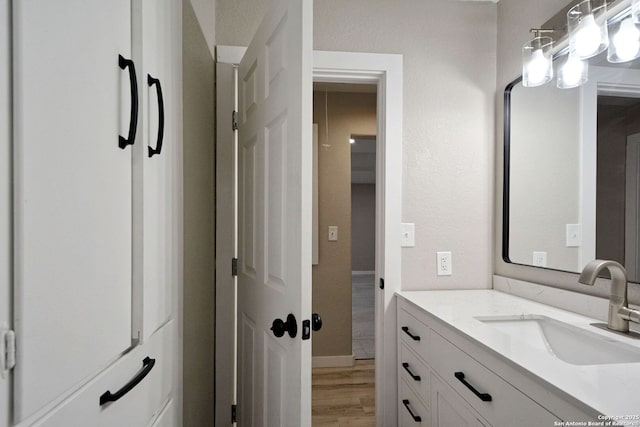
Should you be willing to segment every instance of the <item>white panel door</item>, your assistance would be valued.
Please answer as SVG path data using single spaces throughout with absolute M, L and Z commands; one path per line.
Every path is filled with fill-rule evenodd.
M 259 27 L 240 64 L 238 78 L 239 115 L 238 152 L 239 171 L 238 222 L 239 227 L 238 310 L 238 420 L 239 426 L 311 426 L 311 341 L 302 339 L 301 320 L 310 318 L 311 304 L 311 230 L 312 158 L 311 123 L 312 87 L 312 0 L 280 0 L 275 1 Z M 270 328 L 275 319 L 286 320 L 290 313 L 297 319 L 297 334 L 293 338 L 287 333 L 278 338 Z
M 129 68 L 120 69 L 119 55 L 131 58 L 131 8 L 129 0 L 21 0 L 13 2 L 15 210 L 15 325 L 18 345 L 14 384 L 14 413 L 16 422 L 34 413 L 103 369 L 131 346 L 131 233 L 132 229 L 131 146 L 121 147 L 119 135 L 128 138 L 133 104 Z
M 11 35 L 10 30 L 10 8 L 9 0 L 0 0 L 0 237 L 0 279 L 0 356 L 4 351 L 4 345 L 2 341 L 2 332 L 11 326 L 10 310 L 11 306 L 11 258 L 12 244 L 11 239 L 12 217 L 11 213 L 12 205 L 11 199 L 12 189 L 11 162 L 11 112 L 10 60 L 9 56 Z M 0 427 L 8 426 L 10 422 L 10 390 L 11 378 L 0 360 Z
M 142 308 L 142 317 L 135 319 L 134 338 L 145 340 L 170 319 L 173 300 L 172 266 L 174 265 L 173 218 L 172 208 L 175 196 L 173 190 L 175 151 L 175 123 L 176 109 L 174 74 L 172 68 L 175 59 L 171 37 L 175 28 L 174 21 L 178 15 L 172 12 L 176 0 L 142 0 L 139 19 L 140 25 L 137 29 L 140 33 L 141 41 L 134 55 L 139 61 L 141 72 L 139 83 L 142 107 L 141 122 L 141 144 L 135 148 L 134 163 L 134 201 L 134 222 L 136 240 L 134 244 L 135 260 L 142 258 L 142 262 L 134 264 L 134 272 L 136 292 L 142 291 L 142 296 L 136 295 L 136 309 Z

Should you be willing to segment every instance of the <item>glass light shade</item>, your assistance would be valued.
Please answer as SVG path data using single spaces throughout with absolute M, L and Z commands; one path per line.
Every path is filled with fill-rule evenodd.
M 534 87 L 542 85 L 550 81 L 553 77 L 552 49 L 553 45 L 553 40 L 549 37 L 537 37 L 525 44 L 522 50 L 523 61 L 522 84 L 526 87 Z
M 614 63 L 626 62 L 640 57 L 640 31 L 636 26 L 632 17 L 628 17 L 616 24 L 612 28 L 612 34 L 607 57 L 608 61 Z
M 635 24 L 640 24 L 640 0 L 634 0 L 632 1 L 631 10 L 631 16 Z
M 569 37 L 570 54 L 582 59 L 590 58 L 597 55 L 607 49 L 609 42 L 608 31 L 606 19 L 606 0 L 584 0 L 571 8 L 567 13 L 567 18 Z
M 587 82 L 588 78 L 588 62 L 571 55 L 568 55 L 564 63 L 560 66 L 558 70 L 557 87 L 561 89 L 568 89 L 577 87 Z

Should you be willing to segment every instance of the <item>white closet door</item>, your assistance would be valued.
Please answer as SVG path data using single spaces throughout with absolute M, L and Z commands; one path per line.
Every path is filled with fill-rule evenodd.
M 14 386 L 15 422 L 20 421 L 73 390 L 107 366 L 131 345 L 131 234 L 132 230 L 131 147 L 119 148 L 119 135 L 127 136 L 130 123 L 131 92 L 129 69 L 120 70 L 118 55 L 131 58 L 131 9 L 129 0 L 21 0 L 13 2 L 14 79 L 15 225 L 15 324 L 18 344 Z
M 175 14 L 172 10 L 176 4 L 175 0 L 141 0 L 141 50 L 137 55 L 142 58 L 141 89 L 143 109 L 142 120 L 143 137 L 141 146 L 136 148 L 136 154 L 141 160 L 135 164 L 143 169 L 135 171 L 136 189 L 141 181 L 141 196 L 136 199 L 135 228 L 142 231 L 141 241 L 142 263 L 134 265 L 134 270 L 141 266 L 140 276 L 136 270 L 135 278 L 142 281 L 142 324 L 138 332 L 143 341 L 169 320 L 173 302 L 173 272 L 172 267 L 175 263 L 175 245 L 172 240 L 174 219 L 172 209 L 175 196 L 173 192 L 175 153 L 175 123 L 176 107 L 174 75 L 172 68 L 174 56 L 171 37 L 175 28 Z

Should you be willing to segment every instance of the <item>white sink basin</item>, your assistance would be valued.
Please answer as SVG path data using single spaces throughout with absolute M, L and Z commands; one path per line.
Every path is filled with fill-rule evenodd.
M 547 352 L 568 363 L 576 365 L 593 365 L 640 362 L 640 349 L 616 340 L 615 335 L 611 337 L 604 336 L 542 315 L 518 315 L 510 316 L 474 317 L 476 319 L 505 333 L 514 339 Z

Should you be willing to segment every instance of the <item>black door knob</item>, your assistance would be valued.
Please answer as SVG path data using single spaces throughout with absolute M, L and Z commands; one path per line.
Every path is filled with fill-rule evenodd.
M 319 331 L 322 327 L 322 320 L 320 315 L 316 313 L 313 313 L 312 316 L 312 327 L 313 331 Z
M 278 318 L 273 321 L 271 329 L 276 337 L 282 337 L 286 331 L 291 338 L 295 338 L 297 334 L 297 322 L 295 316 L 292 314 L 288 314 L 286 322 Z

